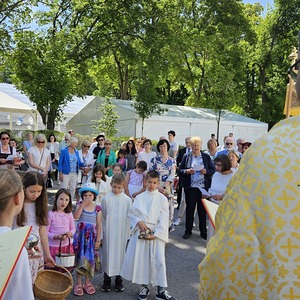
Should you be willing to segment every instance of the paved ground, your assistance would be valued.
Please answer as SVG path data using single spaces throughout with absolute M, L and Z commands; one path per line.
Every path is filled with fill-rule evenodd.
M 205 250 L 206 243 L 200 236 L 198 229 L 194 229 L 192 237 L 186 241 L 181 237 L 184 233 L 184 224 L 177 226 L 175 231 L 170 233 L 169 238 L 169 242 L 166 246 L 166 257 L 168 286 L 168 291 L 178 300 L 194 300 L 198 299 L 197 293 L 199 282 L 199 273 L 197 267 L 205 255 L 206 249 Z M 72 291 L 70 295 L 65 299 L 70 300 L 88 299 L 115 300 L 129 300 L 137 299 L 137 295 L 139 291 L 140 287 L 137 285 L 124 280 L 124 285 L 125 289 L 122 293 L 118 293 L 113 290 L 113 283 L 112 286 L 112 291 L 108 293 L 101 292 L 101 288 L 103 276 L 101 273 L 95 276 L 92 280 L 97 292 L 91 296 L 86 294 L 82 297 L 75 296 Z M 153 300 L 155 299 L 156 288 L 152 288 L 151 293 L 148 299 Z M 53 193 L 56 192 L 56 189 L 50 189 L 50 204 L 52 201 Z M 178 211 L 176 208 L 175 212 L 175 216 L 177 216 Z

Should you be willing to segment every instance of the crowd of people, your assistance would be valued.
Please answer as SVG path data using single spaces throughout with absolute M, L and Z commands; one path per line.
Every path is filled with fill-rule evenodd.
M 149 284 L 155 284 L 157 288 L 156 299 L 165 299 L 174 300 L 167 290 L 166 268 L 164 250 L 170 232 L 182 222 L 186 210 L 184 240 L 192 236 L 195 212 L 198 213 L 200 236 L 206 240 L 214 234 L 210 224 L 207 232 L 206 213 L 201 200 L 204 189 L 210 195 L 210 199 L 218 203 L 223 199 L 227 184 L 238 168 L 245 146 L 251 146 L 242 139 L 238 139 L 236 145 L 233 136 L 224 137 L 224 146 L 220 146 L 214 135 L 208 142 L 206 151 L 202 151 L 202 141 L 200 137 L 185 137 L 186 147 L 179 149 L 175 139 L 175 131 L 169 130 L 168 138 L 160 137 L 156 147 L 152 147 L 152 141 L 144 137 L 136 140 L 132 138 L 122 144 L 121 148 L 116 152 L 112 150 L 112 141 L 101 134 L 96 137 L 94 142 L 83 140 L 78 151 L 78 140 L 71 130 L 59 144 L 52 133 L 47 140 L 44 134 L 29 134 L 24 142 L 22 160 L 17 154 L 15 147 L 10 145 L 10 135 L 6 132 L 1 132 L 0 169 L 5 169 L 0 174 L 0 187 L 3 178 L 15 176 L 13 169 L 19 169 L 28 163 L 28 168 L 22 178 L 24 197 L 10 215 L 12 222 L 0 223 L 0 227 L 16 228 L 27 225 L 32 226 L 32 233 L 39 237 L 38 251 L 39 255 L 29 256 L 28 264 L 31 275 L 31 284 L 34 284 L 40 264 L 54 268 L 60 244 L 62 253 L 72 252 L 76 255 L 74 294 L 81 297 L 84 293 L 93 295 L 96 291 L 90 280 L 102 265 L 103 275 L 102 292 L 111 292 L 111 278 L 115 276 L 115 291 L 120 292 L 124 291 L 123 278 L 141 285 L 138 300 L 146 300 L 149 295 Z M 60 187 L 56 194 L 52 210 L 48 212 L 47 188 L 50 180 L 56 180 Z M 178 214 L 179 218 L 174 222 L 174 202 L 175 187 L 177 192 Z M 72 204 L 77 204 L 73 213 Z M 102 259 L 100 262 L 100 248 L 102 252 Z M 178 186 L 173 186 L 178 178 Z M 10 296 L 14 290 L 8 289 Z M 17 195 L 12 193 L 11 200 Z M 0 210 L 0 222 L 3 215 Z

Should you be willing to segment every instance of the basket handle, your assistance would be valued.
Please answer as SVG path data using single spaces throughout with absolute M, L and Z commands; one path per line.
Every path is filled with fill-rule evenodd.
M 68 244 L 69 248 L 69 255 L 71 253 L 70 242 L 70 237 L 68 236 L 66 235 L 68 234 L 63 234 L 60 240 L 59 249 L 59 256 L 61 256 L 61 244 L 64 236 L 67 236 L 68 238 L 69 242 L 69 246 Z
M 57 265 L 56 263 L 55 267 L 58 268 L 60 268 L 64 270 L 72 280 L 73 283 L 73 278 L 69 270 L 63 266 L 61 265 Z M 39 273 L 40 269 L 45 267 L 46 265 L 47 264 L 42 264 L 38 267 L 38 271 Z M 48 269 L 51 270 L 51 268 Z

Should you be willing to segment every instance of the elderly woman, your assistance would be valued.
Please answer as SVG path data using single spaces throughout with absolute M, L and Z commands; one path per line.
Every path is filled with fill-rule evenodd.
M 224 154 L 221 154 L 214 159 L 215 169 L 216 171 L 213 176 L 212 179 L 211 188 L 210 186 L 209 193 L 211 194 L 210 198 L 213 203 L 219 204 L 220 202 L 223 198 L 224 197 L 226 188 L 235 171 L 232 170 L 231 166 L 231 162 L 228 156 Z M 212 224 L 209 220 L 208 228 L 207 241 L 213 236 L 215 231 Z
M 36 171 L 40 173 L 43 177 L 43 178 L 46 183 L 48 176 L 48 172 L 50 168 L 51 163 L 50 152 L 46 147 L 46 138 L 44 134 L 38 134 L 34 137 L 32 145 L 27 152 L 28 157 L 29 171 Z
M 176 163 L 173 158 L 169 156 L 168 152 L 170 148 L 169 142 L 165 139 L 161 139 L 157 145 L 157 150 L 159 154 L 151 160 L 150 170 L 154 170 L 158 172 L 160 176 L 160 185 L 158 189 L 163 194 L 168 198 L 169 204 L 169 229 L 173 231 L 172 221 L 173 223 L 174 209 L 174 204 L 172 190 L 172 184 L 174 180 L 175 176 L 176 168 Z
M 58 163 L 59 177 L 61 184 L 61 188 L 69 188 L 70 193 L 73 201 L 74 200 L 76 187 L 77 187 L 77 181 L 80 167 L 84 167 L 84 163 L 82 162 L 76 149 L 78 145 L 78 138 L 73 137 L 69 140 L 66 148 L 62 149 Z
M 179 167 L 179 171 L 181 175 L 182 183 L 185 192 L 186 200 L 186 228 L 183 237 L 185 239 L 191 238 L 194 218 L 194 212 L 197 205 L 197 211 L 198 211 L 200 235 L 203 239 L 207 240 L 206 216 L 206 212 L 201 200 L 203 188 L 207 191 L 210 188 L 212 175 L 214 174 L 215 168 L 209 155 L 201 151 L 202 145 L 202 141 L 200 137 L 192 137 L 190 140 L 192 152 L 186 153 L 183 157 Z
M 105 169 L 105 174 L 111 177 L 113 174 L 113 169 L 112 171 L 113 166 L 116 162 L 116 155 L 114 151 L 112 149 L 111 151 L 112 141 L 108 139 L 106 139 L 104 144 L 105 148 L 105 149 L 100 151 L 98 155 L 96 163 L 99 163 L 103 165 Z
M 88 179 L 92 174 L 92 169 L 95 161 L 93 153 L 90 150 L 90 142 L 86 140 L 85 140 L 82 142 L 81 149 L 78 151 L 80 159 L 84 164 L 84 167 L 81 167 L 80 169 L 78 181 L 82 184 L 85 184 L 88 180 Z
M 239 152 L 238 152 L 235 150 L 232 150 L 228 151 L 228 156 L 231 163 L 231 167 L 232 171 L 237 171 L 238 167 L 239 167 L 239 163 L 238 162 L 240 158 L 239 156 Z

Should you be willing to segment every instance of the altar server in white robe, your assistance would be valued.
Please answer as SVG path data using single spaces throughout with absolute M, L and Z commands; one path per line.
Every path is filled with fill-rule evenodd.
M 149 171 L 146 176 L 146 191 L 136 196 L 134 203 L 129 213 L 131 232 L 131 236 L 126 253 L 124 262 L 121 273 L 124 278 L 138 284 L 142 284 L 142 288 L 137 299 L 146 300 L 150 292 L 148 284 L 157 285 L 157 290 L 156 299 L 165 299 L 176 300 L 166 290 L 167 284 L 165 254 L 165 245 L 168 241 L 168 233 L 169 211 L 168 200 L 163 194 L 158 191 L 159 181 L 159 173 L 155 171 Z
M 102 263 L 104 274 L 104 279 L 102 289 L 105 292 L 109 292 L 111 288 L 111 276 L 116 276 L 115 281 L 115 290 L 121 293 L 124 289 L 122 278 L 120 274 L 124 259 L 126 246 L 130 232 L 130 224 L 128 216 L 129 211 L 132 205 L 132 199 L 123 193 L 124 190 L 125 178 L 123 174 L 115 174 L 111 180 L 111 185 L 112 191 L 104 196 L 101 206 L 102 207 L 103 245 L 103 252 Z

